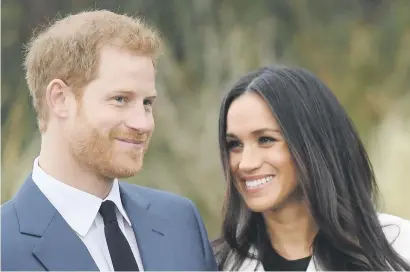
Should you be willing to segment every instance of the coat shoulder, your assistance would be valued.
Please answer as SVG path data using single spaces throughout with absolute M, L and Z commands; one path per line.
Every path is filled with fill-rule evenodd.
M 389 214 L 380 213 L 378 216 L 380 223 L 388 241 L 390 242 L 394 250 L 399 254 L 407 261 L 410 263 L 410 220 L 405 219 L 400 217 Z

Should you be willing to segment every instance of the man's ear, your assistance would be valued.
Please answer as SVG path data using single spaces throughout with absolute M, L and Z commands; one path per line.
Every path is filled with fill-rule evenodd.
M 68 105 L 70 93 L 71 95 L 70 89 L 65 83 L 65 82 L 60 79 L 53 79 L 48 85 L 46 89 L 46 99 L 50 113 L 53 113 L 62 118 L 68 117 L 69 103 Z

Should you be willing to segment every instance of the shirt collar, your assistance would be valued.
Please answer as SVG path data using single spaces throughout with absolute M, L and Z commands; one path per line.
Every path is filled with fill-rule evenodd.
M 80 235 L 85 236 L 90 229 L 96 217 L 102 202 L 106 200 L 110 200 L 114 202 L 117 208 L 126 221 L 131 227 L 131 223 L 123 207 L 120 195 L 119 185 L 117 179 L 114 180 L 111 190 L 106 198 L 103 200 L 93 195 L 68 185 L 54 178 L 41 169 L 38 163 L 38 158 L 36 158 L 33 167 L 32 178 L 35 183 L 72 229 Z
M 116 205 L 117 208 L 123 217 L 127 222 L 130 226 L 132 226 L 131 222 L 125 211 L 124 207 L 123 207 L 121 198 L 120 193 L 118 180 L 116 178 L 113 183 L 113 185 L 110 192 L 106 198 L 105 197 L 104 201 L 109 200 L 113 201 Z

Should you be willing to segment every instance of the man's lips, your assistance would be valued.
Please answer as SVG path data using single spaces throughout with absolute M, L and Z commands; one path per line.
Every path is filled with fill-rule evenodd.
M 132 144 L 140 145 L 145 143 L 145 141 L 143 140 L 128 139 L 122 138 L 116 138 L 116 140 Z

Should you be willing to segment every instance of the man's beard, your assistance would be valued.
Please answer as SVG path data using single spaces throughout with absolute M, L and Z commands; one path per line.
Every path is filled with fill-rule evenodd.
M 143 158 L 149 142 L 149 135 L 139 133 L 134 130 L 121 131 L 119 128 L 114 128 L 105 134 L 94 127 L 83 116 L 79 116 L 76 125 L 76 129 L 69 139 L 70 143 L 70 149 L 75 160 L 82 166 L 102 177 L 109 179 L 130 177 L 135 175 L 141 170 L 143 162 Z M 114 138 L 122 138 L 144 142 L 144 148 L 135 148 L 124 150 L 115 146 L 117 140 Z

